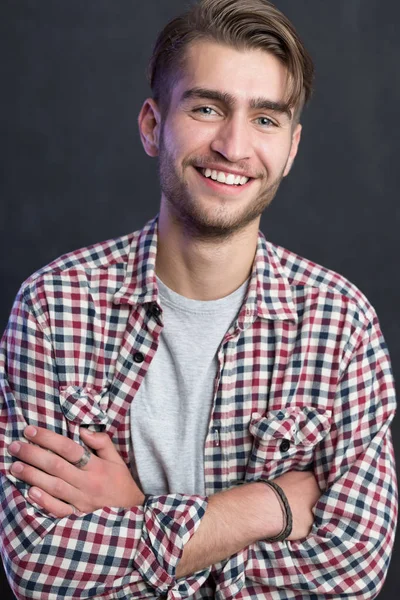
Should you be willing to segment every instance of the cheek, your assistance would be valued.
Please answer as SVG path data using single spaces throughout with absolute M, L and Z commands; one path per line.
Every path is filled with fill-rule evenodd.
M 160 161 L 163 163 L 164 167 L 171 168 L 175 169 L 177 164 L 179 161 L 180 150 L 178 141 L 175 136 L 173 132 L 169 128 L 165 128 L 162 137 L 160 147 Z
M 184 139 L 181 139 L 182 136 L 179 135 L 179 131 L 176 131 L 172 128 L 165 128 L 163 138 L 163 143 L 164 149 L 168 156 L 169 160 L 176 161 L 185 154 L 185 148 Z
M 209 151 L 212 141 L 216 134 L 215 127 L 210 124 L 201 123 L 191 118 L 184 118 L 182 119 L 171 120 L 169 131 L 170 142 L 168 147 L 172 150 L 173 146 L 176 148 L 175 155 L 185 157 L 192 155 L 196 155 L 200 152 Z
M 162 134 L 162 145 L 167 152 L 168 154 L 172 154 L 174 152 L 176 144 L 176 137 L 175 137 L 173 132 L 170 127 L 164 127 Z
M 278 174 L 285 168 L 290 151 L 290 143 L 275 139 L 271 139 L 264 141 L 259 147 L 258 155 L 264 166 L 270 174 Z

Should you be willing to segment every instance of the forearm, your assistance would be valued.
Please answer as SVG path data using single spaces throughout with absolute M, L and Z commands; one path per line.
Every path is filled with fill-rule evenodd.
M 284 543 L 273 544 L 260 540 L 246 548 L 246 555 L 235 557 L 234 563 L 228 560 L 218 575 L 217 590 L 222 589 L 231 578 L 234 569 L 236 580 L 249 583 L 260 597 L 280 598 L 280 590 L 284 581 L 285 598 L 306 598 L 317 596 L 323 598 L 339 597 L 354 600 L 360 597 L 372 600 L 379 592 L 384 582 L 393 546 L 397 515 L 396 473 L 390 435 L 386 425 L 381 430 L 363 456 L 351 466 L 348 472 L 327 487 L 314 508 L 314 522 L 307 539 L 293 538 Z M 364 480 L 368 472 L 368 481 Z M 323 488 L 322 477 L 320 483 Z
M 281 506 L 275 493 L 266 483 L 252 483 L 233 488 L 210 497 L 208 507 L 197 531 L 185 546 L 182 556 L 176 571 L 176 578 L 183 577 L 201 570 L 229 557 L 256 541 L 279 535 L 283 528 L 283 518 Z
M 8 574 L 9 582 L 18 598 L 38 598 L 46 600 L 65 594 L 69 597 L 81 597 L 98 596 L 126 588 L 126 593 L 134 591 L 144 597 L 153 589 L 159 595 L 175 583 L 173 574 L 184 539 L 194 534 L 204 513 L 206 502 L 202 497 L 173 495 L 157 497 L 153 496 L 148 506 L 128 509 L 105 508 L 79 518 L 74 516 L 58 520 L 46 517 L 34 509 L 18 492 L 8 479 L 2 476 L 0 490 L 0 513 L 3 523 L 7 523 L 1 534 L 2 549 L 9 565 Z M 43 562 L 51 564 L 51 572 L 43 570 L 38 578 L 37 565 Z M 161 524 L 158 516 L 161 512 L 166 517 Z M 200 578 L 194 585 L 200 586 L 204 581 Z M 32 584 L 35 590 L 32 596 Z
M 315 507 L 315 521 L 309 536 L 304 540 L 292 540 L 282 544 L 268 544 L 261 540 L 250 546 L 247 553 L 244 576 L 251 585 L 260 585 L 259 597 L 272 595 L 271 591 L 279 588 L 284 579 L 286 598 L 305 597 L 354 599 L 361 598 L 371 600 L 379 594 L 385 580 L 393 546 L 397 516 L 395 491 L 389 482 L 395 483 L 395 471 L 388 467 L 385 473 L 388 483 L 386 490 L 381 490 L 378 495 L 371 482 L 365 500 L 361 495 L 356 501 L 345 504 L 342 499 L 349 496 L 347 490 L 356 488 L 356 468 L 352 469 L 348 478 L 339 480 L 323 494 Z M 221 574 L 220 582 L 224 586 L 224 579 L 230 577 L 228 564 L 226 573 Z

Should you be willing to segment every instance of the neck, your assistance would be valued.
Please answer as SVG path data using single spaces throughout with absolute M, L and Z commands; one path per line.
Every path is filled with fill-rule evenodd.
M 172 290 L 188 298 L 206 301 L 225 297 L 240 287 L 250 276 L 256 250 L 258 233 L 259 219 L 241 230 L 222 240 L 211 240 L 194 238 L 184 230 L 181 224 L 171 219 L 165 210 L 161 209 L 158 224 L 158 242 L 156 264 L 156 275 Z

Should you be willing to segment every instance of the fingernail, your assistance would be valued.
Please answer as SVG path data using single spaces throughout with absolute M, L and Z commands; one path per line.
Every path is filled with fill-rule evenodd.
M 8 450 L 10 454 L 14 454 L 14 455 L 18 454 L 19 451 L 21 446 L 20 443 L 17 442 L 13 442 L 8 446 Z
M 35 488 L 32 488 L 29 492 L 29 496 L 33 498 L 34 499 L 40 499 L 42 495 L 40 491 Z
M 20 473 L 23 471 L 23 467 L 24 468 L 22 464 L 17 462 L 12 465 L 11 470 L 14 473 Z
M 37 430 L 36 428 L 32 426 L 29 426 L 25 428 L 24 432 L 25 436 L 29 437 L 33 437 L 37 434 Z
M 93 431 L 83 427 L 82 428 L 81 426 L 80 431 L 85 433 L 89 435 L 93 435 L 94 433 Z

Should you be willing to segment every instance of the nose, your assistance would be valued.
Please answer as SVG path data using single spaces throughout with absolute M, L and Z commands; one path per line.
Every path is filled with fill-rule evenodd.
M 241 118 L 231 118 L 222 122 L 216 133 L 211 145 L 212 150 L 219 153 L 227 160 L 233 163 L 242 160 L 250 158 L 251 154 L 251 142 L 247 124 Z

